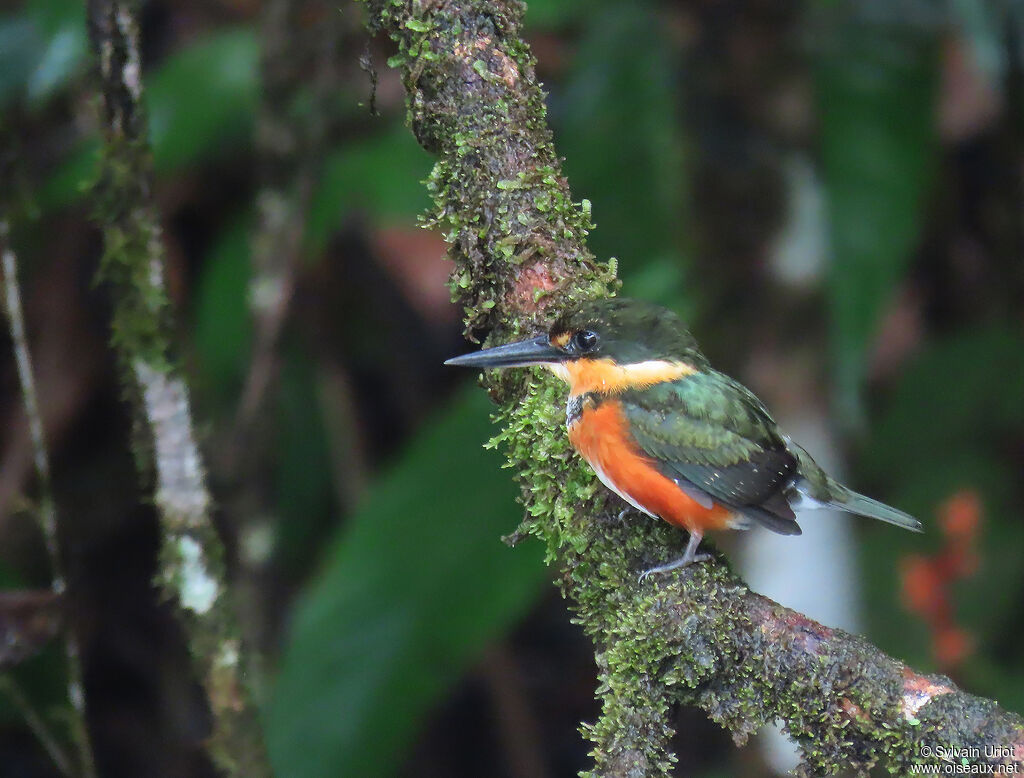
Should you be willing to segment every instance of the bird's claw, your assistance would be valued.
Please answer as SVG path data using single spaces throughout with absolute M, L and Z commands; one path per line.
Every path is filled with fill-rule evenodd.
M 693 555 L 686 555 L 681 558 L 669 563 L 651 568 L 640 574 L 638 578 L 638 583 L 642 583 L 653 575 L 672 571 L 673 570 L 688 567 L 696 563 L 710 560 L 713 556 L 708 553 L 698 553 Z

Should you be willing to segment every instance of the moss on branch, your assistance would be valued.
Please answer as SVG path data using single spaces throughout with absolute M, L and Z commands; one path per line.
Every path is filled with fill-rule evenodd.
M 503 427 L 491 445 L 503 445 L 521 484 L 527 517 L 514 538 L 533 533 L 547 545 L 548 560 L 560 563 L 562 592 L 572 601 L 577 621 L 594 641 L 603 711 L 598 721 L 584 729 L 594 743 L 592 776 L 665 776 L 675 760 L 668 750 L 673 704 L 697 704 L 741 742 L 767 722 L 780 718 L 804 754 L 804 773 L 829 773 L 883 762 L 894 772 L 937 759 L 924 748 L 1022 744 L 1017 759 L 1024 759 L 1024 722 L 990 702 L 959 692 L 946 678 L 918 675 L 858 637 L 821 626 L 752 592 L 722 562 L 698 565 L 639 585 L 636 572 L 681 555 L 686 535 L 633 512 L 620 521 L 619 509 L 571 451 L 564 432 L 564 389 L 546 374 L 509 371 L 487 379 Z M 590 225 L 589 204 L 573 202 L 555 154 L 531 54 L 519 35 L 523 5 L 511 0 L 368 0 L 372 29 L 384 29 L 399 46 L 390 63 L 400 67 L 408 95 L 408 120 L 420 143 L 439 157 L 428 184 L 436 205 L 427 222 L 445 231 L 454 264 L 452 298 L 464 306 L 468 336 L 488 330 L 501 338 L 533 332 L 580 299 L 606 295 L 615 289 L 614 264 L 599 264 L 584 245 Z
M 95 218 L 105 237 L 100 276 L 113 293 L 113 343 L 125 373 L 126 393 L 132 404 L 136 431 L 135 458 L 144 481 L 153 483 L 153 500 L 162 524 L 157 580 L 165 596 L 173 602 L 186 633 L 197 676 L 203 685 L 212 715 L 212 730 L 206 742 L 212 760 L 225 774 L 258 778 L 270 774 L 254 704 L 243 680 L 246 670 L 227 584 L 223 545 L 213 525 L 202 460 L 194 435 L 187 387 L 174 362 L 169 309 L 164 282 L 164 250 L 151 192 L 152 165 L 146 139 L 135 3 L 112 0 L 88 0 L 89 32 L 98 64 L 104 138 L 103 165 L 95 190 Z
M 400 65 L 408 94 L 409 122 L 420 144 L 439 156 L 428 183 L 436 207 L 426 222 L 444 231 L 457 266 L 451 281 L 453 298 L 464 306 L 468 334 L 531 328 L 544 319 L 549 303 L 605 295 L 615 277 L 587 251 L 584 239 L 591 226 L 588 202 L 574 203 L 555 154 L 541 91 L 535 79 L 533 58 L 520 36 L 521 3 L 506 0 L 490 3 L 488 4 L 368 2 L 373 26 L 385 29 L 398 44 L 399 53 L 389 61 Z

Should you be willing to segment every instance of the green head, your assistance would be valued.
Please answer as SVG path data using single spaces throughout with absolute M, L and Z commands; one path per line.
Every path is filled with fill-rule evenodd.
M 609 298 L 585 303 L 576 310 L 567 312 L 552 325 L 548 337 L 550 343 L 562 347 L 570 358 L 574 356 L 611 360 L 617 364 L 624 365 L 656 360 L 685 362 L 694 365 L 707 363 L 697 343 L 682 321 L 673 311 L 649 302 L 626 298 Z

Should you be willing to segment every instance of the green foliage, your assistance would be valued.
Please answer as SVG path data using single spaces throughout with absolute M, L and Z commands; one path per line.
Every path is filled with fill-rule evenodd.
M 145 93 L 154 171 L 159 175 L 224 153 L 237 151 L 240 142 L 251 136 L 258 96 L 258 45 L 254 32 L 248 28 L 237 28 L 209 35 L 170 57 L 147 79 Z M 88 182 L 94 178 L 98 157 L 98 142 L 87 138 L 64 162 L 44 185 L 39 197 L 42 208 L 56 208 L 69 205 L 88 191 Z
M 100 158 L 100 149 L 98 141 L 93 137 L 84 141 L 62 161 L 54 173 L 41 183 L 37 198 L 41 210 L 55 210 L 69 206 L 85 196 L 96 177 Z
M 652 5 L 598 4 L 585 18 L 581 39 L 565 84 L 554 96 L 552 114 L 559 152 L 565 156 L 565 168 L 574 190 L 594 202 L 594 219 L 602 227 L 590 236 L 591 247 L 598 256 L 624 256 L 623 276 L 631 295 L 643 297 L 678 308 L 685 308 L 690 296 L 683 291 L 684 225 L 687 211 L 683 144 L 678 115 L 679 96 L 674 74 L 678 65 L 673 48 Z
M 258 99 L 259 47 L 254 31 L 248 27 L 222 31 L 196 42 L 169 58 L 147 82 L 147 104 L 155 169 L 158 174 L 196 162 L 235 146 L 251 137 L 254 116 Z
M 930 344 L 905 370 L 879 421 L 875 438 L 864 460 L 865 465 L 878 475 L 900 471 L 915 480 L 934 467 L 938 458 L 949 459 L 971 450 L 994 455 L 993 443 L 1024 427 L 1024 342 L 1020 335 L 1002 327 L 966 333 Z M 1009 464 L 1004 457 L 990 463 L 997 468 L 996 480 L 1011 482 L 1013 474 L 1005 471 Z
M 87 38 L 84 23 L 83 3 L 79 0 L 33 0 L 27 4 L 27 12 L 44 40 L 34 71 L 26 83 L 28 97 L 33 103 L 38 103 L 55 93 L 75 75 L 81 73 L 87 55 Z
M 80 0 L 30 0 L 21 11 L 0 16 L 0 108 L 18 97 L 26 98 L 31 105 L 38 106 L 68 82 L 73 76 L 81 71 L 87 49 L 84 7 Z
M 249 241 L 251 218 L 238 219 L 223 230 L 208 254 L 197 282 L 193 315 L 194 333 L 193 343 L 200 368 L 196 373 L 197 387 L 219 408 L 228 408 L 240 396 L 251 343 L 252 325 L 248 299 L 249 282 L 251 275 L 249 263 Z
M 363 140 L 354 141 L 330 152 L 323 161 L 318 187 L 311 201 L 307 223 L 307 240 L 312 251 L 322 251 L 327 241 L 345 217 L 356 212 L 368 215 L 381 223 L 398 222 L 409 224 L 428 207 L 429 201 L 421 182 L 430 171 L 431 161 L 406 128 L 396 121 L 381 126 L 381 132 Z
M 33 72 L 33 60 L 38 54 L 39 47 L 38 33 L 32 23 L 22 15 L 9 13 L 0 17 L 0 106 L 4 106 L 23 91 L 24 86 Z
M 820 114 L 820 150 L 831 234 L 830 309 L 840 417 L 848 422 L 862 418 L 859 389 L 862 383 L 867 350 L 876 333 L 880 316 L 889 304 L 915 249 L 936 158 L 935 118 L 939 33 L 910 23 L 885 25 L 847 19 L 837 20 L 817 61 L 817 104 Z
M 276 504 L 280 515 L 277 553 L 283 565 L 294 568 L 297 560 L 305 561 L 312 553 L 308 545 L 315 528 L 333 513 L 334 492 L 331 469 L 332 465 L 315 364 L 297 344 L 286 342 L 282 348 L 284 358 L 278 399 L 275 449 L 278 453 L 274 478 Z
M 481 456 L 478 446 L 488 433 L 488 402 L 475 386 L 462 393 L 449 410 L 422 432 L 390 472 L 377 481 L 370 497 L 327 552 L 325 568 L 300 603 L 267 719 L 272 758 L 278 773 L 293 778 L 345 775 L 393 775 L 423 715 L 487 642 L 509 627 L 532 601 L 544 576 L 535 545 L 512 550 L 499 543 L 498 536 L 515 524 L 514 488 L 493 457 Z
M 525 18 L 525 25 L 528 30 L 546 30 L 567 27 L 575 24 L 593 10 L 596 4 L 593 0 L 530 0 Z

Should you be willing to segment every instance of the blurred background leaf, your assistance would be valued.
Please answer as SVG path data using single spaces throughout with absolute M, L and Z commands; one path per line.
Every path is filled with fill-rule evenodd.
M 565 169 L 576 197 L 588 197 L 593 205 L 593 219 L 600 228 L 589 237 L 592 249 L 600 256 L 621 256 L 620 273 L 633 295 L 643 296 L 687 312 L 687 297 L 683 290 L 684 266 L 679 255 L 685 252 L 686 187 L 683 146 L 679 122 L 680 96 L 671 40 L 659 24 L 655 3 L 626 5 L 596 2 L 584 18 L 577 49 L 563 86 L 553 93 L 551 114 L 559 150 L 566 160 Z
M 212 33 L 171 56 L 146 79 L 145 90 L 155 171 L 162 175 L 221 153 L 232 156 L 245 149 L 251 135 L 257 102 L 259 45 L 254 32 L 248 28 L 235 28 Z M 97 169 L 97 140 L 89 138 L 81 141 L 47 182 L 39 197 L 43 208 L 66 206 L 86 194 Z M 180 99 L 185 93 L 189 96 L 188 102 Z
M 307 238 L 313 251 L 322 251 L 342 220 L 353 213 L 370 216 L 381 226 L 397 223 L 414 224 L 417 217 L 426 211 L 429 201 L 423 181 L 429 173 L 432 163 L 430 156 L 418 145 L 410 132 L 397 120 L 372 137 L 350 144 L 331 152 L 323 162 L 320 185 L 314 196 L 309 215 Z
M 450 408 L 428 426 L 376 486 L 327 553 L 325 565 L 297 608 L 292 639 L 284 657 L 268 719 L 268 736 L 277 772 L 300 778 L 339 775 L 377 776 L 393 774 L 428 708 L 489 642 L 523 615 L 546 575 L 536 544 L 510 550 L 497 539 L 516 527 L 515 489 L 496 455 L 482 455 L 480 445 L 490 434 L 486 395 L 473 387 L 458 394 Z
M 880 315 L 890 304 L 921 236 L 928 189 L 938 159 L 935 127 L 939 40 L 937 28 L 878 23 L 842 16 L 833 22 L 816 65 L 816 102 L 820 118 L 821 169 L 827 198 L 831 243 L 829 295 L 839 418 L 856 427 L 863 419 L 860 395 L 870 343 L 878 333 Z
M 28 0 L 22 12 L 9 12 L 0 16 L 0 108 L 19 94 L 37 107 L 66 84 L 75 75 L 81 71 L 86 58 L 87 47 L 82 4 L 76 0 Z
M 218 408 L 227 408 L 241 391 L 247 356 L 250 352 L 252 327 L 248 303 L 248 293 L 251 276 L 249 264 L 249 238 L 252 219 L 242 218 L 225 228 L 211 247 L 205 263 L 204 271 L 197 282 L 193 314 L 195 351 L 200 368 L 197 372 L 197 387 Z
M 147 103 L 155 169 L 159 173 L 199 161 L 220 151 L 237 152 L 237 141 L 247 142 L 251 138 L 259 84 L 259 45 L 253 30 L 246 28 L 224 30 L 196 41 L 167 61 L 147 82 Z M 179 99 L 182 93 L 191 96 L 186 104 Z

